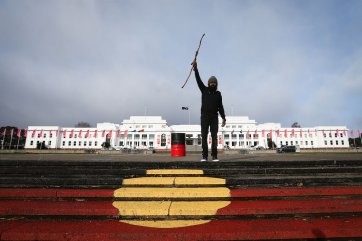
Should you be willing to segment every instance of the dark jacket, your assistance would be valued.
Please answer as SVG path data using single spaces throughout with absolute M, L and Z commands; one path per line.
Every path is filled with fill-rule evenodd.
M 195 71 L 195 77 L 200 90 L 202 94 L 202 99 L 201 114 L 204 115 L 215 115 L 217 116 L 218 111 L 223 120 L 224 118 L 225 120 L 225 114 L 222 102 L 222 96 L 220 91 L 210 89 L 208 86 L 205 86 L 201 79 L 197 68 L 193 70 Z

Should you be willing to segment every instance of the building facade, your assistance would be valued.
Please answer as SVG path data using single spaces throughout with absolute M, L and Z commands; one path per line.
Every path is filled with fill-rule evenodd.
M 25 146 L 26 149 L 36 149 L 39 143 L 43 143 L 47 148 L 54 149 L 77 149 L 92 150 L 103 149 L 104 143 L 108 143 L 112 149 L 133 148 L 138 149 L 147 149 L 151 147 L 166 150 L 171 148 L 171 133 L 186 133 L 186 145 L 201 145 L 201 129 L 200 125 L 173 125 L 169 126 L 166 121 L 160 116 L 132 116 L 120 124 L 108 123 L 98 123 L 96 128 L 83 128 L 52 126 L 29 126 Z M 268 143 L 272 142 L 274 147 L 280 147 L 283 145 L 299 145 L 301 149 L 308 149 L 349 148 L 348 137 L 348 130 L 346 126 L 321 126 L 306 128 L 284 128 L 278 123 L 269 123 L 257 124 L 255 120 L 251 120 L 245 116 L 228 116 L 226 127 L 219 126 L 218 139 L 218 148 L 240 149 L 258 147 L 268 148 Z M 211 137 L 209 134 L 208 141 L 209 146 L 211 146 Z

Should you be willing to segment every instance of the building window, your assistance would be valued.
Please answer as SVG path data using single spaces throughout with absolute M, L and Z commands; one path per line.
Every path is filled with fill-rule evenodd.
M 147 139 L 147 134 L 142 134 L 142 138 L 143 140 Z
M 331 139 L 330 141 L 330 145 L 333 145 L 333 141 Z
M 327 140 L 324 141 L 325 145 L 326 147 L 328 142 L 327 141 Z
M 95 140 L 95 146 L 99 145 L 98 144 L 97 140 L 96 142 Z
M 89 146 L 92 146 L 92 142 L 90 140 L 89 142 Z
M 45 134 L 44 132 L 43 137 L 46 138 L 46 133 Z
M 244 138 L 244 134 L 239 134 L 239 139 L 243 139 Z
M 167 135 L 163 134 L 161 136 L 161 146 L 166 146 L 166 136 Z
M 224 139 L 229 139 L 229 134 L 224 134 Z
M 338 140 L 336 140 L 336 145 L 338 145 Z
M 148 128 L 153 128 L 153 125 L 149 125 Z
M 311 141 L 311 145 L 313 146 L 313 141 Z
M 324 138 L 326 138 L 327 137 L 325 132 L 324 134 Z
M 51 145 L 51 141 L 49 141 L 48 143 L 49 147 Z
M 81 141 L 80 140 L 78 146 L 81 146 Z M 75 144 L 75 145 L 77 145 Z M 75 142 L 74 142 L 75 143 Z
M 233 140 L 232 145 L 234 148 L 237 144 L 237 142 L 235 141 L 234 142 Z
M 153 147 L 153 141 L 150 141 L 149 144 L 150 147 Z
M 342 139 L 341 144 L 344 145 L 344 140 L 343 141 Z
M 65 141 L 63 141 L 62 144 L 62 146 L 65 146 Z
M 237 139 L 237 134 L 232 134 L 232 139 Z
M 87 144 L 86 140 L 85 142 L 84 140 L 84 146 L 88 145 Z
M 340 137 L 343 137 L 343 133 L 340 133 Z
M 335 133 L 335 137 L 337 137 L 337 133 Z
M 68 146 L 71 146 L 71 141 L 69 141 L 68 144 Z
M 74 141 L 74 146 L 78 146 L 76 144 L 76 141 Z
M 32 140 L 30 143 L 30 146 L 32 146 L 34 142 Z

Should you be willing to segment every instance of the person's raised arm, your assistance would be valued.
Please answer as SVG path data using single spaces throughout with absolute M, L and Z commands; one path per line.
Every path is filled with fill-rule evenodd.
M 206 88 L 206 87 L 202 81 L 199 74 L 197 66 L 197 63 L 195 59 L 192 63 L 194 71 L 195 71 L 195 77 L 199 88 L 201 92 Z

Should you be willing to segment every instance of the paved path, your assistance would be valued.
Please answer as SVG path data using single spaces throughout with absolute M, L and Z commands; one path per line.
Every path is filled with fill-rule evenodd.
M 16 158 L 22 155 L 1 155 L 0 162 L 0 240 L 269 240 L 273 239 L 286 240 L 325 239 L 332 240 L 362 240 L 362 158 L 357 155 L 287 155 L 272 155 L 253 158 L 252 154 L 234 160 L 225 158 L 220 163 L 193 161 L 200 156 L 190 157 L 186 160 L 172 159 L 165 155 L 153 155 L 140 158 L 112 155 L 81 155 L 44 155 L 35 154 Z

